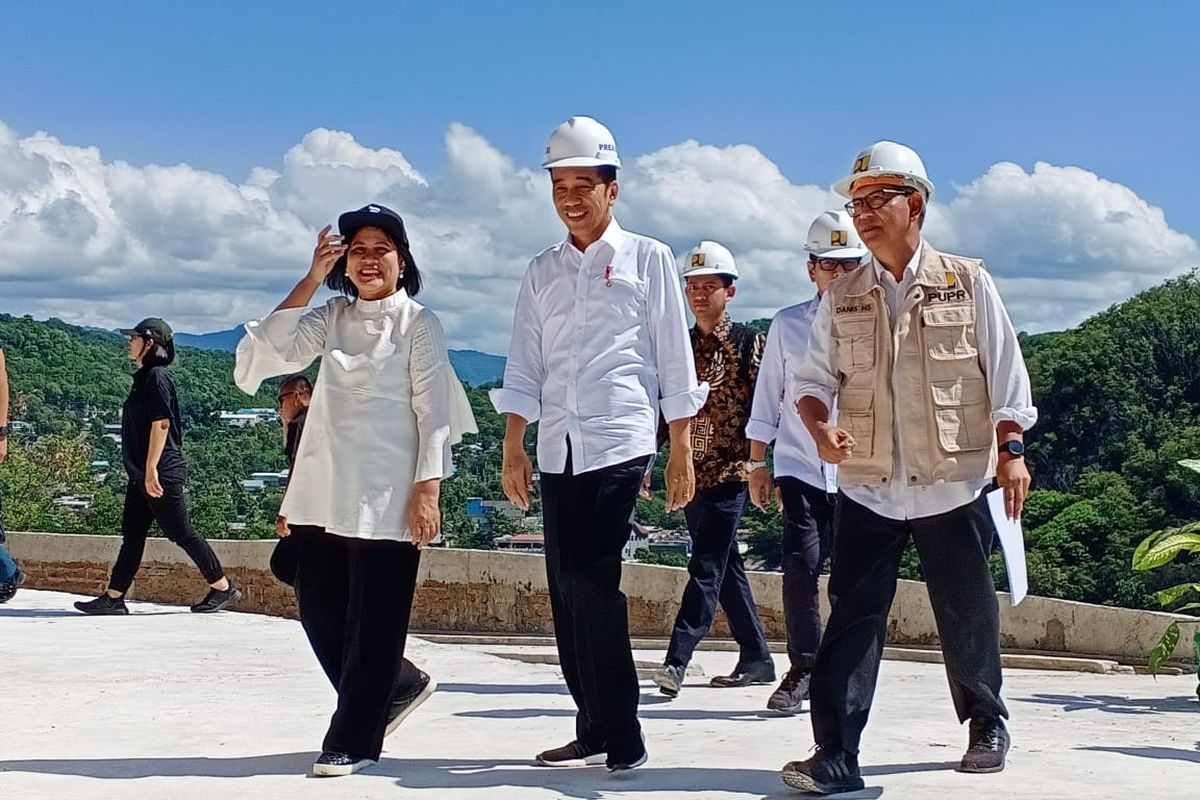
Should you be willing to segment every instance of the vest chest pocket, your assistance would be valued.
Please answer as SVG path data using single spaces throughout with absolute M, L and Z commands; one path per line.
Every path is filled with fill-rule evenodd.
M 836 352 L 838 368 L 844 372 L 854 372 L 874 369 L 876 359 L 875 316 L 862 317 L 835 319 L 832 330 Z
M 940 447 L 944 452 L 953 453 L 982 450 L 991 447 L 994 438 L 985 380 L 975 378 L 960 378 L 953 380 L 933 382 L 930 386 Z
M 977 357 L 978 351 L 972 337 L 968 337 L 968 331 L 973 330 L 975 322 L 975 306 L 971 305 L 939 305 L 927 306 L 922 309 L 923 335 L 930 359 L 938 360 L 953 360 Z
M 837 424 L 849 432 L 856 443 L 851 458 L 873 458 L 873 443 L 875 422 L 873 406 L 874 392 L 868 389 L 849 389 L 841 388 L 837 396 Z

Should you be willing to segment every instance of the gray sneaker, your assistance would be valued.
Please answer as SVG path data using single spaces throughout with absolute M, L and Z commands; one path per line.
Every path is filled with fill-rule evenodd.
M 789 714 L 796 714 L 803 710 L 804 702 L 809 698 L 809 688 L 811 680 L 811 670 L 796 668 L 792 668 L 786 673 L 779 686 L 770 697 L 767 704 L 768 709 Z
M 668 697 L 673 698 L 679 694 L 687 667 L 665 664 L 652 675 L 652 680 L 659 688 L 660 693 Z

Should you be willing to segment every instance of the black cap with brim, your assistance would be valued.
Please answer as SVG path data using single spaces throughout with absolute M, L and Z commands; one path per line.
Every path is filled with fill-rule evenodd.
M 404 223 L 399 214 L 383 205 L 371 204 L 355 211 L 346 212 L 339 216 L 338 221 L 339 233 L 346 238 L 346 245 L 360 229 L 366 227 L 376 227 L 385 231 L 393 240 L 398 248 L 409 251 L 410 247 Z
M 147 318 L 138 323 L 133 329 L 120 329 L 119 333 L 125 336 L 131 336 L 135 335 L 149 337 L 157 343 L 164 346 L 173 345 L 173 332 L 171 328 L 164 320 L 157 318 Z

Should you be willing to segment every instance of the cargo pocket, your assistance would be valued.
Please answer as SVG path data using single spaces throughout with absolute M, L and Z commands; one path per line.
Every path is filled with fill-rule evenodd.
M 856 444 L 851 457 L 855 459 L 867 459 L 873 457 L 873 444 L 875 423 L 873 408 L 873 390 L 865 389 L 841 389 L 838 394 L 837 405 L 838 410 L 837 425 L 848 431 L 853 438 Z
M 838 367 L 842 372 L 854 372 L 874 369 L 876 356 L 875 319 L 873 315 L 865 318 L 834 320 L 833 333 L 837 355 Z
M 922 310 L 924 337 L 930 358 L 938 361 L 975 358 L 978 354 L 977 348 L 968 341 L 967 332 L 968 326 L 973 326 L 975 321 L 975 305 L 935 305 L 926 307 Z
M 994 438 L 985 380 L 976 378 L 961 378 L 931 383 L 931 390 L 939 441 L 942 451 L 953 453 L 982 450 L 990 447 Z

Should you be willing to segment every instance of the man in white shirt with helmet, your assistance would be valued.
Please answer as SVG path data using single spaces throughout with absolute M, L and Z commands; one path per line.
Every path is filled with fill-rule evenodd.
M 537 254 L 528 267 L 517 299 L 512 339 L 502 387 L 490 393 L 497 412 L 507 415 L 502 484 L 509 499 L 521 509 L 529 509 L 533 467 L 523 444 L 527 424 L 538 421 L 537 457 L 540 476 L 548 583 L 561 670 L 578 709 L 574 740 L 538 754 L 537 763 L 546 766 L 606 765 L 613 772 L 643 765 L 648 757 L 637 718 L 639 687 L 629 639 L 626 603 L 620 588 L 622 554 L 642 477 L 655 451 L 659 411 L 669 423 L 671 448 L 665 472 L 669 511 L 684 507 L 695 491 L 689 423 L 704 402 L 708 388 L 697 382 L 674 256 L 662 242 L 623 230 L 612 217 L 620 161 L 613 135 L 595 119 L 576 115 L 552 132 L 543 165 L 550 173 L 554 206 L 568 233 L 567 239 Z
M 1003 489 L 1007 515 L 1018 518 L 1031 480 L 1023 459 L 1023 433 L 1037 421 L 1029 380 L 1015 332 L 983 261 L 938 252 L 920 233 L 933 187 L 918 154 L 904 145 L 882 140 L 858 154 L 851 173 L 833 188 L 851 200 L 846 207 L 872 257 L 866 266 L 834 282 L 824 296 L 813 321 L 810 345 L 795 379 L 796 406 L 826 462 L 839 464 L 839 495 L 830 583 L 831 613 L 816 659 L 811 684 L 811 717 L 817 752 L 811 758 L 786 764 L 782 778 L 792 787 L 821 795 L 863 788 L 858 762 L 859 742 L 871 708 L 900 561 L 910 538 L 916 546 L 935 618 L 954 706 L 960 722 L 969 722 L 969 742 L 958 769 L 966 773 L 1002 771 L 1010 742 L 1004 719 L 1009 715 L 1001 696 L 998 602 L 987 560 L 996 534 L 983 493 L 993 480 Z
M 790 386 L 797 367 L 807 350 L 811 325 L 821 298 L 834 279 L 859 268 L 867 253 L 847 213 L 838 210 L 821 213 L 811 224 L 806 241 L 808 276 L 818 289 L 814 298 L 779 311 L 772 320 L 755 391 L 753 408 L 745 433 L 750 442 L 750 500 L 765 512 L 772 501 L 772 475 L 766 464 L 767 445 L 774 441 L 774 485 L 783 508 L 785 526 L 782 544 L 783 602 L 790 668 L 767 703 L 770 709 L 787 713 L 799 713 L 808 697 L 811 674 L 821 636 L 819 574 L 830 547 L 830 538 L 837 488 L 835 467 L 821 462 L 814 439 L 798 416 Z

